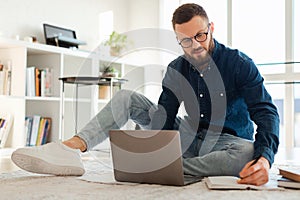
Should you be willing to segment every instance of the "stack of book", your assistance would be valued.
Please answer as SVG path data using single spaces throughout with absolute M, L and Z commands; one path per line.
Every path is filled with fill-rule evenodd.
M 283 167 L 279 168 L 279 174 L 282 175 L 282 179 L 281 177 L 278 181 L 278 186 L 283 187 L 296 189 L 300 189 L 300 167 Z
M 36 66 L 31 66 L 26 69 L 26 95 L 29 96 L 52 96 L 52 69 L 50 68 L 45 68 L 43 69 L 35 67 Z
M 46 143 L 49 135 L 50 135 L 51 125 L 51 118 L 47 117 L 42 117 L 38 115 L 33 115 L 35 116 L 26 116 L 25 119 L 25 131 L 27 136 L 26 139 L 26 146 L 36 146 L 41 145 Z

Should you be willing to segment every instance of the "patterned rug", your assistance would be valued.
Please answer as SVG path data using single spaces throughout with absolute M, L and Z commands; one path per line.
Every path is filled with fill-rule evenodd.
M 216 199 L 221 200 L 226 199 L 237 200 L 246 199 L 272 199 L 281 200 L 286 199 L 291 200 L 295 199 L 299 200 L 300 194 L 300 190 L 268 191 L 244 190 L 208 190 L 204 182 L 201 182 L 182 187 L 165 186 L 150 184 L 119 184 L 111 182 L 100 181 L 94 182 L 83 180 L 89 177 L 95 177 L 112 172 L 109 153 L 99 152 L 92 152 L 84 154 L 83 159 L 86 170 L 86 174 L 82 177 L 67 177 L 43 175 L 34 174 L 20 170 L 10 173 L 4 173 L 0 174 L 0 199 L 3 200 L 27 199 L 34 200 L 62 199 L 66 200 L 109 199 L 190 199 Z

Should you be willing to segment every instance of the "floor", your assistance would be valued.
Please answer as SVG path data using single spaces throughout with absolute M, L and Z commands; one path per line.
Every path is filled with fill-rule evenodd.
M 180 199 L 217 199 L 221 200 L 230 199 L 244 199 L 248 200 L 257 199 L 272 199 L 283 200 L 287 199 L 292 200 L 299 200 L 300 190 L 292 190 L 288 189 L 276 191 L 236 190 L 208 190 L 204 181 L 183 187 L 164 186 L 153 184 L 141 184 L 127 185 L 111 184 L 107 183 L 103 184 L 81 180 L 76 177 L 46 176 L 38 175 L 32 175 L 24 171 L 19 170 L 10 160 L 10 155 L 14 149 L 0 149 L 0 176 L 4 177 L 3 182 L 0 189 L 1 193 L 1 200 L 20 199 L 19 194 L 22 194 L 22 199 L 26 200 L 39 199 L 62 199 L 71 200 L 76 199 L 80 200 L 93 199 L 99 199 L 100 194 L 102 199 Z M 96 181 L 103 180 L 98 176 L 104 172 L 98 169 L 103 169 L 104 165 L 111 168 L 111 163 L 108 162 L 110 157 L 107 151 L 95 151 L 84 153 L 82 157 L 88 174 L 97 179 L 97 174 L 99 179 Z M 279 164 L 296 164 L 300 167 L 300 156 L 299 158 L 300 149 L 295 149 L 288 151 L 279 151 L 276 157 L 275 162 Z M 11 172 L 16 171 L 8 174 L 3 172 Z
M 10 156 L 14 149 L 4 148 L 6 149 L 0 149 L 0 173 L 10 172 L 18 170 L 19 168 L 11 161 Z
M 279 150 L 275 157 L 275 164 L 284 165 L 291 165 L 291 164 L 295 165 L 300 166 L 300 148 L 293 148 L 293 149 L 286 150 L 288 149 L 279 149 Z M 7 148 L 5 149 L 0 149 L 0 173 L 12 172 L 13 171 L 19 170 L 19 168 L 11 161 L 10 156 L 14 149 Z

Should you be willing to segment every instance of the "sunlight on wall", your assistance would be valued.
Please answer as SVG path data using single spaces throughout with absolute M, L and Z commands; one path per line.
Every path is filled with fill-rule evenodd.
M 112 33 L 113 29 L 113 21 L 114 23 L 113 16 L 113 11 L 110 10 L 99 14 L 99 41 L 101 42 L 109 38 L 109 35 Z

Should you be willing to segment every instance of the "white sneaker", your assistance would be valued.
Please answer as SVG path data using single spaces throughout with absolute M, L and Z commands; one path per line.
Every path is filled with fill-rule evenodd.
M 80 156 L 80 150 L 76 150 L 69 147 L 61 143 L 56 143 L 52 142 L 41 146 L 20 148 L 13 152 L 11 158 L 14 163 L 20 168 L 30 172 L 42 174 L 47 174 L 67 176 L 79 176 L 84 174 L 85 172 Z

